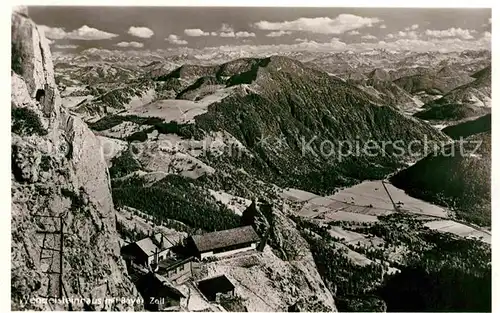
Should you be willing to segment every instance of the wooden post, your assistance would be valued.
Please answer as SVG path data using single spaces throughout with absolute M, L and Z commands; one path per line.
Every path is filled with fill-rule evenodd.
M 48 271 L 43 272 L 48 275 L 50 280 L 54 284 L 49 284 L 52 286 L 56 286 L 57 281 L 59 284 L 59 288 L 56 292 L 55 288 L 50 290 L 51 294 L 51 297 L 57 297 L 62 300 L 63 296 L 63 292 L 65 292 L 63 282 L 63 260 L 64 238 L 64 231 L 63 216 L 61 215 L 57 216 L 53 215 L 39 215 L 35 214 L 36 217 L 45 218 L 49 218 L 53 220 L 55 224 L 54 226 L 54 230 L 37 230 L 36 233 L 40 233 L 44 235 L 40 253 L 40 261 L 49 257 L 43 257 L 43 251 L 52 251 L 50 258 L 51 260 L 50 265 Z M 46 243 L 46 238 L 47 234 L 53 236 L 55 246 L 45 247 Z M 59 271 L 55 270 L 52 265 L 57 266 L 54 262 L 57 258 L 57 256 L 54 256 L 54 252 L 59 254 Z M 58 234 L 60 239 L 59 247 L 57 247 L 55 242 L 57 237 Z M 60 226 L 58 231 L 56 223 L 58 218 L 60 222 Z M 58 275 L 58 277 L 51 276 L 49 275 Z M 53 281 L 52 280 L 53 278 L 57 278 Z
M 60 266 L 60 275 L 59 279 L 60 287 L 59 294 L 59 298 L 62 299 L 62 290 L 63 278 L 62 280 L 63 272 L 63 228 L 63 220 L 61 216 L 59 216 L 60 222 Z

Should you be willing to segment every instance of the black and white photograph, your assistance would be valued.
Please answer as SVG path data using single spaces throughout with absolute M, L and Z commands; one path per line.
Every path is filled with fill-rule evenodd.
M 10 273 L 10 310 L 18 311 L 309 312 L 492 312 L 492 7 L 433 7 L 235 6 L 186 6 L 180 1 L 173 6 L 137 6 L 29 5 L 11 6 L 10 163 L 10 238 L 6 231 L 3 240 L 10 241 L 9 262 L 3 271 Z

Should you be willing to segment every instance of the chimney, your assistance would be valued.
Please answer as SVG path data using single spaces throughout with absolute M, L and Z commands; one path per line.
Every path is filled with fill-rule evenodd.
M 152 272 L 156 272 L 156 271 L 158 268 L 158 248 L 156 248 L 155 251 L 154 255 L 154 259 L 151 265 L 151 268 Z
M 159 247 L 159 242 L 156 236 L 157 236 L 157 232 L 156 234 L 154 233 L 150 236 L 151 240 L 156 247 Z

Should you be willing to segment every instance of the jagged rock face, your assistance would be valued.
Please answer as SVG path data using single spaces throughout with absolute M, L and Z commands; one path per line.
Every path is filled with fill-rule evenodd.
M 43 37 L 33 23 L 27 23 L 25 15 L 15 12 L 12 17 L 12 24 L 11 33 L 12 39 L 11 43 L 12 57 L 12 68 L 17 74 L 22 75 L 28 87 L 30 94 L 34 97 L 34 92 L 38 89 L 43 89 L 45 84 L 54 82 L 54 75 L 53 66 L 48 43 Z
M 263 240 L 257 249 L 261 249 L 267 244 L 271 249 L 274 260 L 266 263 L 275 288 L 281 289 L 281 296 L 289 306 L 296 309 L 300 307 L 303 311 L 336 311 L 336 307 L 331 293 L 326 286 L 318 272 L 308 243 L 301 235 L 295 224 L 287 215 L 288 206 L 256 201 L 243 213 L 243 223 L 251 225 L 253 224 Z M 265 250 L 263 255 L 269 255 Z M 276 308 L 279 310 L 284 308 Z
M 108 173 L 98 140 L 81 120 L 67 113 L 60 105 L 60 99 L 55 83 L 50 51 L 44 35 L 28 17 L 26 10 L 15 10 L 12 16 L 12 96 L 11 100 L 12 114 L 12 242 L 12 310 L 32 309 L 81 310 L 85 308 L 126 310 L 133 309 L 135 305 L 118 302 L 104 304 L 104 298 L 139 297 L 132 283 L 124 274 L 126 270 L 120 254 Z M 63 296 L 74 300 L 72 306 L 59 302 L 35 301 L 49 297 L 58 297 L 61 289 Z M 40 215 L 60 216 L 63 223 L 63 240 L 60 244 L 60 219 Z M 87 307 L 80 299 L 93 299 L 95 305 Z

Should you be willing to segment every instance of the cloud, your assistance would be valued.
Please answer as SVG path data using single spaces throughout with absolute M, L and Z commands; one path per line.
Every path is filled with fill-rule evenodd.
M 180 45 L 185 45 L 189 43 L 185 40 L 181 40 L 180 37 L 174 34 L 172 34 L 168 37 L 164 39 L 173 44 Z
M 139 37 L 142 38 L 149 38 L 153 36 L 154 34 L 154 32 L 150 29 L 146 27 L 139 27 L 131 26 L 128 31 L 127 33 L 133 36 Z
M 212 36 L 217 36 L 229 38 L 241 38 L 256 37 L 255 33 L 246 31 L 241 31 L 235 32 L 233 27 L 229 24 L 223 23 L 220 28 L 219 27 L 218 33 L 213 31 L 209 33 L 205 33 L 208 35 L 209 34 Z
M 197 37 L 202 36 L 208 36 L 211 34 L 208 32 L 204 32 L 203 30 L 199 29 L 185 29 L 184 32 L 187 36 Z
M 458 28 L 450 28 L 446 30 L 426 30 L 425 33 L 427 36 L 439 38 L 454 37 L 458 37 L 464 39 L 471 39 L 475 38 L 470 34 L 476 32 L 475 30 L 471 30 Z
M 234 29 L 228 24 L 224 23 L 220 26 L 222 27 L 218 30 L 221 32 L 234 32 Z
M 133 41 L 131 42 L 120 42 L 116 44 L 116 46 L 124 48 L 127 47 L 137 48 L 141 48 L 145 46 L 143 45 L 145 44 Z
M 487 49 L 491 50 L 491 40 L 492 40 L 491 36 L 491 32 L 486 31 L 485 33 L 484 31 L 482 38 L 481 36 L 478 40 L 472 41 L 467 41 L 467 43 L 472 43 L 476 42 L 480 43 L 479 45 L 480 47 L 482 45 L 487 47 L 484 49 Z
M 414 31 L 409 31 L 403 32 L 405 31 L 399 31 L 397 34 L 398 37 L 401 38 L 417 39 L 418 38 L 418 34 Z
M 230 32 L 223 32 L 219 33 L 219 36 L 222 37 L 235 37 L 235 33 L 232 31 Z
M 410 26 L 405 28 L 404 30 L 406 31 L 415 30 L 419 28 L 419 25 L 418 24 L 414 24 Z
M 338 46 L 339 45 L 343 46 L 347 46 L 346 43 L 342 42 L 339 38 L 335 37 L 333 37 L 332 39 L 331 37 L 330 44 L 334 44 Z
M 244 31 L 240 31 L 235 33 L 234 31 L 231 31 L 227 32 L 220 32 L 219 35 L 221 37 L 231 37 L 242 38 L 251 37 L 255 37 L 255 33 L 251 32 Z
M 291 31 L 285 31 L 279 30 L 281 31 L 275 31 L 271 32 L 266 35 L 268 37 L 279 37 L 285 35 L 290 35 L 291 33 Z
M 363 39 L 370 40 L 374 40 L 378 38 L 370 34 L 368 34 L 361 37 Z
M 255 33 L 251 32 L 244 31 L 240 31 L 235 33 L 236 38 L 242 38 L 251 37 L 255 37 Z
M 349 32 L 346 34 L 351 35 L 358 35 L 361 33 L 359 31 L 355 30 Z
M 384 24 L 382 24 L 378 27 L 382 29 L 384 29 L 388 27 Z
M 333 19 L 328 17 L 306 18 L 301 18 L 291 21 L 277 22 L 261 21 L 254 24 L 254 27 L 264 30 L 279 31 L 279 30 L 288 31 L 300 31 L 324 34 L 340 34 L 348 31 L 365 27 L 370 27 L 377 23 L 382 22 L 382 20 L 375 18 L 363 17 L 350 14 L 341 14 Z
M 105 40 L 113 38 L 118 36 L 119 35 L 103 31 L 84 25 L 78 29 L 66 34 L 65 38 L 69 39 L 80 40 Z
M 57 39 L 61 39 L 65 38 L 66 34 L 66 32 L 64 29 L 64 28 L 55 27 L 51 27 L 44 25 L 39 25 L 38 28 L 44 32 L 46 37 L 46 38 L 55 40 Z
M 417 33 L 414 31 L 399 31 L 399 32 L 392 34 L 387 34 L 386 37 L 388 39 L 402 38 L 411 39 L 416 39 L 419 37 Z
M 109 39 L 119 36 L 115 34 L 99 30 L 85 25 L 77 29 L 70 32 L 66 32 L 64 28 L 56 27 L 51 27 L 44 25 L 40 25 L 39 28 L 44 32 L 46 37 L 50 39 L 56 40 L 63 39 L 86 40 L 102 40 Z
M 310 50 L 323 51 L 340 51 L 345 49 L 347 45 L 343 42 L 337 38 L 333 38 L 328 42 L 323 43 L 305 39 L 295 40 L 298 43 L 290 45 L 276 45 L 276 52 L 287 50 L 305 50 L 312 51 Z
M 235 35 L 233 27 L 228 24 L 224 23 L 220 27 L 218 35 L 221 37 L 235 37 Z M 216 34 L 217 36 L 217 33 Z

